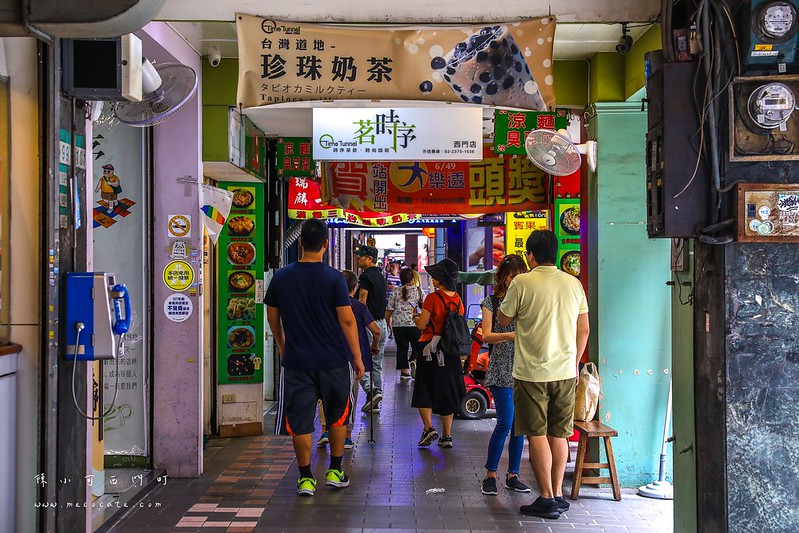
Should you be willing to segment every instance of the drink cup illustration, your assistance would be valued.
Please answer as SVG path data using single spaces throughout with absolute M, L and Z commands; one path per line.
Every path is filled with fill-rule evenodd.
M 438 70 L 452 89 L 464 102 L 518 107 L 533 110 L 546 110 L 546 105 L 530 70 L 524 55 L 505 24 L 483 28 L 457 44 L 444 58 L 435 58 L 430 65 Z

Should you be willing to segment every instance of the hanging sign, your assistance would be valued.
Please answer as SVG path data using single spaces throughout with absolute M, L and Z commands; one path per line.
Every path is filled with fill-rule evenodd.
M 494 112 L 494 151 L 499 154 L 509 154 L 526 156 L 525 141 L 527 134 L 531 131 L 537 129 L 558 130 L 568 128 L 568 109 L 558 109 L 554 112 L 529 112 L 513 110 L 501 109 Z
M 347 162 L 329 163 L 324 166 L 323 197 L 328 202 L 335 202 L 344 209 L 433 214 L 494 213 L 499 212 L 540 209 L 547 205 L 549 185 L 549 178 L 525 157 L 505 157 L 495 154 L 489 145 L 484 145 L 482 161 L 473 162 L 455 161 Z
M 506 244 L 505 249 L 507 254 L 518 254 L 526 260 L 526 245 L 527 239 L 532 232 L 536 230 L 549 229 L 549 210 L 540 210 L 537 211 L 510 212 L 506 214 L 506 226 L 505 230 Z
M 350 224 L 371 227 L 377 227 L 390 226 L 406 222 L 420 217 L 420 215 L 399 213 L 377 212 L 366 210 L 343 209 L 334 205 L 327 204 L 322 201 L 319 182 L 304 178 L 291 178 L 289 182 L 288 197 L 288 217 L 295 219 L 319 218 L 324 219 L 340 219 Z
M 231 209 L 234 193 L 220 188 L 204 184 L 200 184 L 199 197 L 201 216 L 204 225 L 213 244 L 216 244 L 220 232 L 226 221 Z
M 177 323 L 183 322 L 191 316 L 193 311 L 193 304 L 190 298 L 182 294 L 172 294 L 165 299 L 164 306 L 164 312 L 168 319 Z
M 482 109 L 474 107 L 447 107 L 437 108 L 425 107 L 421 108 L 314 108 L 313 113 L 313 147 L 316 160 L 339 161 L 345 160 L 364 161 L 398 160 L 403 161 L 424 160 L 482 160 Z
M 237 25 L 239 68 L 237 102 L 244 107 L 296 101 L 357 99 L 431 100 L 496 105 L 543 111 L 554 106 L 552 59 L 555 18 L 547 17 L 510 23 L 481 26 L 459 26 L 374 27 L 312 24 L 278 21 L 238 13 Z
M 189 288 L 194 280 L 194 271 L 190 264 L 181 260 L 176 260 L 167 264 L 163 273 L 163 279 L 167 287 L 175 291 L 180 292 Z
M 311 178 L 316 175 L 316 164 L 313 158 L 313 153 L 311 139 L 307 138 L 279 138 L 276 146 L 277 172 L 280 177 L 300 177 Z

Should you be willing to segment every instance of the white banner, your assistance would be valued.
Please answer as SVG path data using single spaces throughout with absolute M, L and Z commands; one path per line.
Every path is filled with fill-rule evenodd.
M 127 285 L 131 306 L 131 322 L 129 331 L 125 334 L 124 349 L 119 355 L 118 361 L 108 361 L 103 364 L 103 409 L 108 410 L 114 395 L 114 388 L 118 388 L 115 405 L 103 421 L 105 455 L 117 455 L 148 456 L 147 422 L 149 417 L 147 401 L 147 366 L 145 310 L 147 276 L 144 265 L 147 260 L 144 242 L 145 228 L 142 130 L 120 124 L 114 125 L 94 123 L 92 152 L 95 189 L 93 201 L 89 207 L 93 226 L 93 257 L 95 271 L 115 272 L 117 282 Z
M 234 192 L 203 184 L 201 184 L 199 198 L 200 207 L 202 214 L 203 223 L 213 244 L 216 244 L 219 234 L 224 226 L 231 209 Z
M 390 160 L 409 161 L 477 160 L 483 159 L 482 136 L 483 112 L 481 108 L 447 106 L 440 108 L 427 107 L 405 108 L 342 108 L 328 109 L 314 108 L 313 113 L 313 156 L 316 161 L 386 161 Z

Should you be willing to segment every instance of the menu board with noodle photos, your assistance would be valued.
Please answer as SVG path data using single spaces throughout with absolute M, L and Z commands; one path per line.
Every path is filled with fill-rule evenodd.
M 218 187 L 234 192 L 231 211 L 220 234 L 217 246 L 217 324 L 218 384 L 242 384 L 263 382 L 264 308 L 257 289 L 263 284 L 264 260 L 263 214 L 259 208 L 264 202 L 264 186 L 260 183 L 241 183 L 221 182 Z

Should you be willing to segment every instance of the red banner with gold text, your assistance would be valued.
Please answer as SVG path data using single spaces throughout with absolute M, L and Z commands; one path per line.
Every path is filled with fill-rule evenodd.
M 376 212 L 369 210 L 350 210 L 327 204 L 322 202 L 320 184 L 312 179 L 297 177 L 291 177 L 289 183 L 288 214 L 290 218 L 302 220 L 312 218 L 330 219 L 334 218 L 343 220 L 351 224 L 375 227 L 389 226 L 402 223 L 414 219 L 420 218 L 419 215 L 412 215 L 401 213 Z
M 324 164 L 323 197 L 345 209 L 418 213 L 426 215 L 469 214 L 546 209 L 549 196 L 549 177 L 524 157 L 497 156 L 490 145 L 484 145 L 484 160 L 473 162 L 334 162 Z

